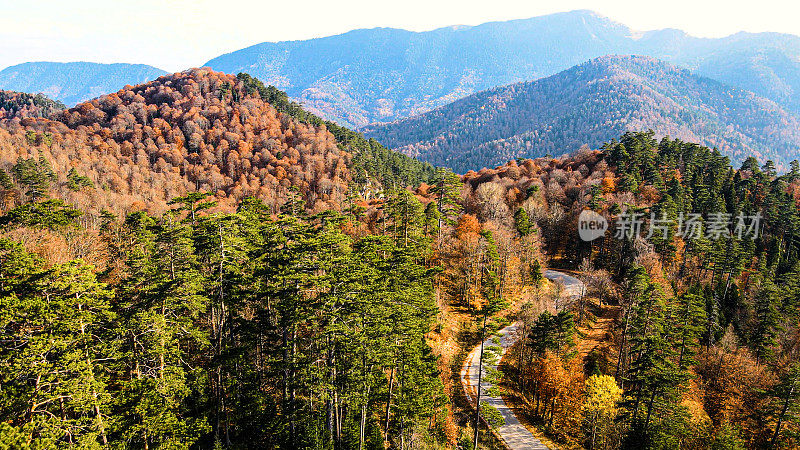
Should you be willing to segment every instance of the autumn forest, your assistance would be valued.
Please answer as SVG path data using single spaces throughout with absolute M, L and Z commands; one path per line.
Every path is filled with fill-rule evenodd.
M 744 157 L 734 161 L 717 149 L 640 130 L 602 137 L 602 146 L 558 149 L 543 157 L 511 159 L 494 168 L 455 171 L 416 160 L 305 109 L 280 90 L 245 73 L 229 74 L 203 68 L 162 76 L 70 107 L 39 94 L 0 92 L 0 449 L 101 448 L 130 449 L 513 449 L 507 426 L 537 448 L 590 449 L 790 449 L 800 447 L 800 164 Z M 594 241 L 579 238 L 581 212 L 590 210 L 611 225 Z M 760 221 L 743 234 L 740 218 Z M 632 216 L 642 228 L 619 231 Z M 691 217 L 698 233 L 686 234 L 686 217 Z M 467 367 L 480 367 L 476 381 Z

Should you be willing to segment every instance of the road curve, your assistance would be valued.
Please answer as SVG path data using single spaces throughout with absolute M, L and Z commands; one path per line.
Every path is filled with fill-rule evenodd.
M 564 288 L 563 295 L 568 297 L 572 300 L 578 300 L 584 292 L 585 286 L 583 282 L 577 278 L 566 273 L 547 269 L 549 270 L 545 270 L 544 276 L 550 281 L 561 284 Z
M 496 365 L 489 364 L 484 360 L 483 371 L 484 375 L 481 380 L 481 403 L 495 407 L 506 423 L 502 426 L 494 429 L 507 447 L 512 450 L 545 450 L 550 449 L 532 434 L 517 418 L 510 407 L 506 405 L 502 398 L 493 396 L 488 391 L 494 386 L 486 378 L 487 369 L 496 369 Z M 468 355 L 461 372 L 461 379 L 462 385 L 471 401 L 475 403 L 479 367 L 478 363 L 481 345 L 477 345 Z M 552 281 L 562 284 L 564 288 L 563 294 L 573 299 L 579 298 L 583 293 L 584 285 L 580 280 L 564 273 L 552 270 L 546 270 L 543 276 Z M 516 333 L 517 325 L 516 323 L 502 329 L 498 333 L 503 355 L 511 347 L 517 338 Z M 484 341 L 484 350 L 494 344 L 492 336 Z

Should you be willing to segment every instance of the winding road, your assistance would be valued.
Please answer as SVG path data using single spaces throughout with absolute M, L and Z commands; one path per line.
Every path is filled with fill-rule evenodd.
M 545 450 L 549 448 L 537 438 L 517 419 L 511 408 L 507 406 L 501 397 L 491 395 L 489 392 L 493 385 L 486 377 L 487 370 L 496 369 L 496 365 L 490 364 L 484 361 L 481 380 L 481 403 L 494 407 L 503 417 L 505 424 L 494 429 L 507 447 L 512 450 Z M 468 355 L 461 372 L 461 382 L 469 398 L 474 404 L 476 396 L 479 373 L 479 360 L 481 345 L 477 345 Z M 544 274 L 546 278 L 563 286 L 563 296 L 576 299 L 582 295 L 585 288 L 584 284 L 578 279 L 565 273 L 547 269 Z M 517 323 L 501 329 L 498 333 L 503 355 L 512 346 L 516 338 Z M 493 344 L 494 335 L 484 341 L 484 350 Z

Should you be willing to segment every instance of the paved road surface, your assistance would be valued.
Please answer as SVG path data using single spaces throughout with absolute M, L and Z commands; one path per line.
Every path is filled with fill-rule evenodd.
M 577 300 L 584 292 L 585 287 L 584 283 L 577 278 L 569 275 L 565 273 L 553 270 L 545 270 L 544 276 L 551 281 L 562 284 L 564 288 L 563 292 L 564 296 L 570 296 L 572 300 Z
M 495 430 L 510 450 L 548 450 L 547 446 L 538 439 L 526 428 L 519 421 L 511 409 L 505 403 L 502 398 L 489 395 L 487 391 L 493 386 L 486 379 L 486 368 L 497 368 L 484 362 L 483 374 L 481 385 L 481 402 L 492 406 L 498 410 L 505 420 L 505 424 Z M 479 365 L 480 344 L 469 353 L 461 373 L 461 383 L 474 403 L 476 395 Z M 583 292 L 584 287 L 582 282 L 576 278 L 561 272 L 546 270 L 544 274 L 549 280 L 560 283 L 564 286 L 564 296 L 568 295 L 574 299 L 580 296 Z M 513 324 L 499 331 L 501 345 L 503 354 L 515 341 L 517 324 Z M 492 336 L 484 342 L 484 349 L 494 344 Z

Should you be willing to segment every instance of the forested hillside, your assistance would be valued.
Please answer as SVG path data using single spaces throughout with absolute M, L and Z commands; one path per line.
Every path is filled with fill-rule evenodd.
M 771 158 L 784 171 L 800 149 L 800 120 L 774 103 L 748 92 L 691 74 L 687 71 L 648 57 L 628 56 L 609 56 L 596 59 L 542 80 L 515 84 L 479 93 L 427 113 L 390 124 L 367 127 L 363 131 L 389 147 L 437 165 L 449 166 L 458 172 L 501 164 L 510 159 L 535 157 L 574 151 L 583 145 L 596 149 L 610 137 L 629 131 L 653 129 L 658 136 L 670 136 L 718 148 L 724 154 L 739 162 L 752 155 L 763 161 Z
M 10 119 L 16 117 L 22 118 L 29 117 L 46 117 L 53 113 L 66 109 L 66 106 L 60 102 L 52 100 L 41 94 L 31 94 L 9 91 L 0 91 L 0 120 L 5 119 Z
M 303 176 L 286 177 L 291 197 L 277 205 L 251 196 L 221 195 L 190 189 L 159 210 L 117 209 L 92 217 L 95 206 L 68 193 L 97 191 L 97 181 L 49 156 L 69 160 L 71 146 L 59 147 L 63 136 L 82 136 L 100 144 L 151 139 L 158 128 L 154 149 L 167 149 L 185 134 L 163 132 L 156 121 L 185 117 L 181 127 L 192 131 L 193 107 L 236 132 L 237 122 L 249 132 L 247 142 L 260 142 L 251 114 L 259 113 L 275 133 L 268 140 L 280 151 L 311 147 L 344 164 L 349 156 L 320 125 L 277 92 L 251 79 L 196 70 L 156 81 L 61 113 L 59 120 L 13 119 L 3 123 L 14 147 L 41 152 L 19 160 L 0 174 L 5 191 L 0 224 L 0 440 L 13 446 L 56 447 L 82 446 L 204 448 L 469 448 L 475 420 L 458 380 L 466 351 L 512 321 L 522 322 L 519 342 L 491 378 L 505 378 L 502 395 L 518 397 L 515 411 L 561 446 L 596 448 L 796 448 L 800 422 L 798 402 L 800 331 L 800 166 L 794 161 L 788 174 L 778 176 L 771 161 L 761 166 L 751 157 L 737 171 L 721 153 L 695 144 L 630 133 L 598 150 L 583 149 L 572 156 L 520 161 L 459 176 L 442 168 L 414 189 L 384 187 L 382 198 L 365 199 L 358 190 L 339 207 L 310 207 Z M 588 291 L 577 300 L 562 297 L 557 286 L 544 283 L 541 269 L 548 264 L 578 269 Z M 589 207 L 617 226 L 591 244 L 577 238 L 578 214 Z M 211 145 L 226 146 L 230 155 L 244 147 L 212 140 L 216 126 L 197 133 L 197 153 Z M 136 164 L 141 173 L 176 173 L 163 164 Z M 737 220 L 758 215 L 762 223 L 743 235 Z M 292 166 L 299 174 L 316 153 L 299 153 Z M 684 233 L 689 213 L 702 234 L 697 239 Z M 642 226 L 614 235 L 633 213 Z M 32 127 L 68 128 L 70 133 L 47 134 Z M 479 445 L 488 449 L 498 443 L 482 431 Z M 120 199 L 149 192 L 140 184 Z M 491 407 L 483 407 L 485 421 L 495 424 Z M 128 117 L 131 132 L 113 126 Z M 663 231 L 649 236 L 645 229 L 656 224 Z M 599 344 L 589 340 L 600 323 Z M 194 105 L 176 116 L 184 101 Z M 144 115 L 153 125 L 136 125 Z M 270 97 L 278 110 L 261 100 Z
M 652 134 L 629 133 L 605 146 L 602 152 L 583 150 L 571 157 L 537 159 L 469 173 L 463 178 L 471 190 L 466 202 L 475 206 L 481 220 L 504 220 L 522 232 L 535 222 L 554 264 L 579 270 L 577 274 L 587 285 L 586 295 L 572 302 L 560 297 L 560 311 L 521 308 L 521 340 L 506 360 L 507 395 L 517 395 L 518 412 L 563 445 L 591 448 L 797 448 L 800 429 L 800 354 L 800 240 L 800 165 L 794 161 L 788 174 L 778 176 L 771 161 L 762 166 L 749 157 L 737 171 L 721 153 L 695 144 L 671 140 L 654 140 Z M 578 238 L 578 215 L 589 208 L 601 214 L 611 225 L 604 237 L 589 243 Z M 751 218 L 761 218 L 752 230 Z
M 277 90 L 267 90 L 257 80 L 198 69 L 164 77 L 150 83 L 127 88 L 41 119 L 16 116 L 3 122 L 0 128 L 0 169 L 12 182 L 2 188 L 7 204 L 23 203 L 29 198 L 41 198 L 42 191 L 57 190 L 61 198 L 87 207 L 96 221 L 103 209 L 117 212 L 135 209 L 164 212 L 171 198 L 199 190 L 212 193 L 219 198 L 221 208 L 232 210 L 240 199 L 250 196 L 261 198 L 275 211 L 298 198 L 313 212 L 342 209 L 350 189 L 372 191 L 382 183 L 401 185 L 416 184 L 429 178 L 433 173 L 432 167 L 389 151 L 373 141 L 366 141 L 358 134 L 333 125 L 334 136 L 319 119 L 300 111 Z M 31 161 L 43 161 L 38 173 L 28 176 L 13 175 Z M 85 180 L 79 187 L 70 181 L 70 175 Z
M 339 143 L 353 153 L 354 180 L 359 184 L 366 184 L 369 177 L 373 177 L 387 187 L 415 186 L 432 179 L 434 175 L 434 166 L 406 156 L 400 153 L 389 150 L 373 139 L 367 139 L 360 133 L 321 118 L 307 111 L 300 105 L 291 101 L 286 93 L 272 86 L 266 86 L 259 80 L 245 73 L 240 73 L 236 76 L 244 85 L 244 90 L 251 95 L 257 94 L 279 111 L 292 117 L 303 123 L 319 126 L 324 125 L 334 136 Z
M 0 229 L 0 443 L 38 448 L 108 445 L 123 448 L 326 448 L 437 447 L 453 445 L 469 434 L 469 411 L 456 403 L 462 391 L 454 384 L 462 345 L 479 337 L 473 318 L 497 310 L 502 297 L 530 297 L 524 286 L 542 267 L 538 237 L 464 215 L 460 177 L 395 154 L 341 127 L 328 132 L 320 120 L 287 101 L 285 95 L 248 77 L 193 70 L 112 94 L 44 119 L 14 118 L 3 122 L 4 152 Z M 311 202 L 318 194 L 302 175 L 306 167 L 318 168 L 320 151 L 337 172 L 330 173 L 342 204 Z M 221 185 L 212 193 L 195 190 L 215 187 L 200 177 L 232 170 L 241 171 L 241 184 Z M 272 174 L 287 170 L 275 189 L 245 190 L 260 173 Z M 275 166 L 260 167 L 246 151 L 250 143 Z M 428 180 L 412 192 L 397 181 L 423 176 Z M 357 168 L 370 176 L 367 187 L 353 178 Z M 187 194 L 165 200 L 161 197 L 183 189 Z M 234 162 L 218 165 L 215 154 Z
M 0 72 L 0 89 L 42 94 L 71 106 L 76 104 L 117 90 L 126 85 L 134 85 L 147 82 L 167 73 L 163 70 L 141 64 L 106 64 L 83 62 L 60 63 L 52 62 L 28 62 L 5 68 Z
M 403 156 L 301 108 L 283 92 L 242 72 L 237 76 L 197 68 L 124 89 L 66 110 L 41 96 L 2 92 L 0 141 L 0 443 L 10 448 L 471 448 L 476 425 L 481 448 L 501 446 L 486 426 L 497 426 L 497 410 L 483 404 L 479 421 L 460 382 L 467 352 L 512 322 L 519 322 L 516 346 L 486 376 L 526 423 L 561 447 L 599 449 L 728 448 L 796 448 L 800 443 L 800 164 L 781 153 L 782 165 L 749 157 L 734 165 L 723 152 L 684 141 L 656 138 L 654 132 L 603 136 L 598 151 L 585 147 L 569 156 L 511 160 L 503 166 L 458 174 Z M 546 81 L 562 88 L 551 109 L 572 107 L 571 98 L 596 99 L 558 126 L 576 125 L 585 117 L 608 117 L 611 105 L 641 105 L 642 120 L 700 118 L 709 133 L 723 133 L 722 118 L 744 118 L 724 131 L 730 142 L 763 143 L 754 130 L 782 143 L 795 136 L 773 124 L 794 119 L 768 101 L 645 58 L 612 57 L 594 61 Z M 518 95 L 536 83 L 508 86 L 459 118 L 463 131 L 475 109 L 507 120 L 472 123 L 512 128 L 537 118 L 506 112 L 546 102 L 541 97 Z M 585 294 L 573 299 L 543 277 L 546 266 L 570 270 L 586 284 Z M 607 234 L 591 242 L 578 238 L 579 215 L 590 208 L 610 224 Z M 492 344 L 480 358 L 501 358 Z
M 774 101 L 790 111 L 800 114 L 800 41 L 800 37 L 791 35 L 776 33 L 752 33 L 740 32 L 717 41 L 712 44 L 673 30 L 665 30 L 664 34 L 673 34 L 663 44 L 662 51 L 645 54 L 666 59 L 674 63 L 688 68 L 698 74 L 747 90 Z M 656 39 L 658 33 L 650 33 Z

